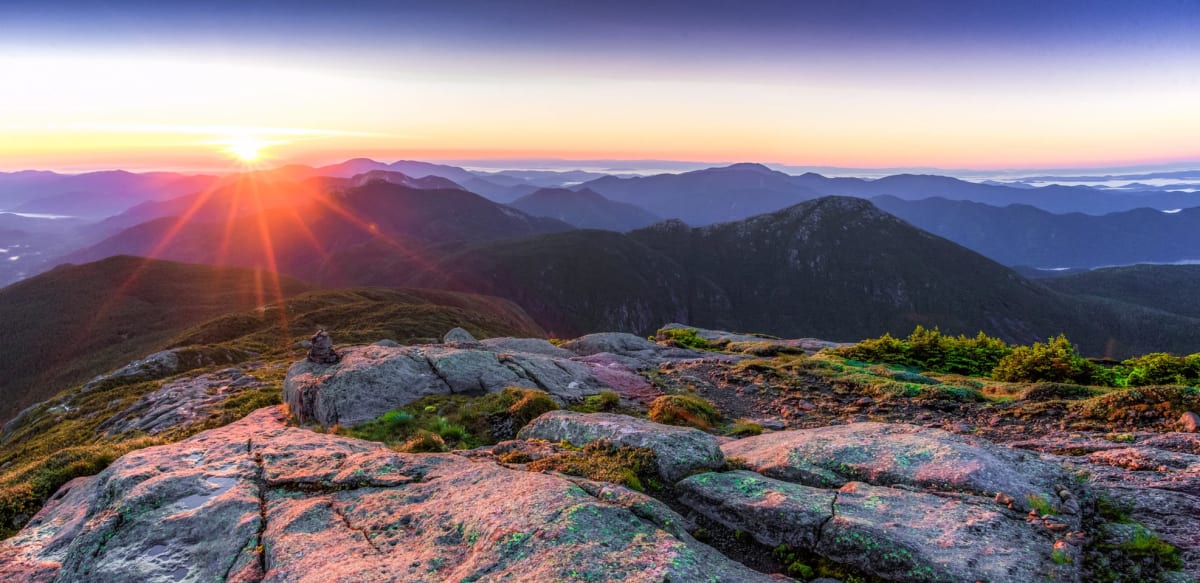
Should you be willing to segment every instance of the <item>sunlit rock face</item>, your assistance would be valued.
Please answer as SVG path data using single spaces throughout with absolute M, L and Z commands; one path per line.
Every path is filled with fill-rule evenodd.
M 145 449 L 124 456 L 99 475 L 70 482 L 19 535 L 0 544 L 0 574 L 13 581 L 169 582 L 180 581 L 263 581 L 284 582 L 373 581 L 707 581 L 754 582 L 775 580 L 738 564 L 672 526 L 686 522 L 657 501 L 614 486 L 593 489 L 599 498 L 564 477 L 521 471 L 452 454 L 400 454 L 378 444 L 289 427 L 281 410 L 269 407 L 235 423 L 176 444 Z

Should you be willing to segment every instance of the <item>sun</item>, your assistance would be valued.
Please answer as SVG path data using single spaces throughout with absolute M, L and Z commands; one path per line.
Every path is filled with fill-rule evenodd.
M 242 162 L 254 162 L 262 157 L 262 149 L 270 144 L 264 141 L 251 137 L 243 137 L 231 138 L 227 143 L 226 152 Z

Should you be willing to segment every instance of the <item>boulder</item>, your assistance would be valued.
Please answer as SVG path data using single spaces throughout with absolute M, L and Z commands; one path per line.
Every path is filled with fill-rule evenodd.
M 630 369 L 641 370 L 656 368 L 664 361 L 701 358 L 713 355 L 691 350 L 660 345 L 645 338 L 627 333 L 597 333 L 587 335 L 563 344 L 561 348 L 569 351 L 578 356 L 586 356 L 606 354 Z
M 470 344 L 478 342 L 474 336 L 464 329 L 460 327 L 455 327 L 446 333 L 443 338 L 442 341 L 447 344 L 462 343 Z
M 1194 412 L 1188 411 L 1183 413 L 1178 422 L 1181 431 L 1193 433 L 1200 432 L 1200 415 Z
M 739 471 L 697 474 L 678 482 L 676 486 L 679 502 L 731 530 L 749 533 L 760 543 L 772 548 L 782 545 L 809 550 L 813 549 L 820 539 L 822 528 L 832 515 L 835 492 L 771 479 L 753 472 Z
M 264 387 L 268 384 L 235 368 L 222 371 L 177 379 L 165 383 L 158 389 L 141 397 L 135 402 L 98 425 L 96 431 L 111 436 L 132 432 L 141 432 L 151 435 L 182 429 L 205 420 L 221 411 L 226 401 L 248 390 L 256 390 Z
M 669 483 L 673 483 L 695 472 L 723 468 L 725 460 L 717 441 L 713 436 L 696 429 L 665 425 L 623 415 L 604 413 L 585 414 L 559 410 L 543 414 L 524 427 L 518 434 L 518 439 L 541 439 L 553 442 L 566 442 L 578 448 L 600 439 L 606 439 L 620 446 L 647 448 L 654 451 L 659 475 Z
M 547 340 L 536 338 L 523 338 L 501 337 L 499 338 L 491 338 L 481 341 L 482 345 L 488 349 L 497 352 L 506 352 L 536 354 L 565 359 L 574 356 L 572 352 L 559 348 Z
M 1166 542 L 1179 549 L 1184 571 L 1195 581 L 1200 579 L 1200 531 L 1197 527 L 1197 519 L 1200 515 L 1200 496 L 1183 492 L 1149 488 L 1138 485 L 1107 486 L 1097 485 L 1098 492 L 1111 502 L 1127 510 L 1132 521 L 1142 525 Z
M 94 582 L 259 581 L 288 582 L 362 581 L 426 582 L 455 581 L 697 581 L 766 582 L 774 579 L 738 564 L 677 529 L 665 529 L 657 523 L 679 519 L 670 509 L 647 506 L 629 492 L 591 488 L 597 495 L 563 477 L 519 471 L 451 454 L 400 454 L 378 444 L 290 427 L 279 408 L 262 409 L 235 423 L 171 445 L 150 448 L 127 454 L 97 476 L 70 482 L 19 534 L 0 543 L 0 576 L 17 582 L 82 581 Z
M 289 368 L 284 382 L 283 397 L 296 419 L 302 423 L 316 422 L 328 427 L 338 424 L 352 426 L 375 418 L 389 411 L 428 395 L 449 394 L 453 390 L 435 373 L 427 358 L 404 348 L 371 346 L 347 349 L 339 363 L 332 365 L 317 364 L 309 360 L 300 361 Z
M 180 370 L 180 358 L 174 349 L 157 352 L 138 360 L 132 362 L 110 373 L 94 378 L 83 386 L 83 391 L 88 391 L 96 387 L 103 381 L 133 379 L 153 379 L 168 376 Z
M 903 485 L 945 492 L 967 493 L 983 497 L 993 497 L 1001 493 L 1013 499 L 1015 508 L 1029 510 L 1031 497 L 1038 497 L 1054 506 L 1060 502 L 1056 490 L 1072 482 L 1060 467 L 1030 452 L 1012 450 L 978 439 L 914 425 L 864 422 L 810 429 L 773 432 L 731 442 L 721 447 L 728 458 L 737 458 L 749 468 L 770 477 L 816 487 L 839 487 L 852 481 L 861 481 L 879 485 Z
M 836 490 L 820 489 L 776 480 L 746 471 L 694 475 L 676 485 L 682 503 L 727 528 L 747 533 L 760 543 L 772 547 L 782 545 L 814 553 L 855 570 L 889 580 L 917 582 L 952 581 L 988 581 L 992 583 L 1021 583 L 1039 581 L 1071 581 L 1076 571 L 1073 564 L 1057 564 L 1052 558 L 1054 538 L 1051 532 L 1025 521 L 1019 514 L 957 498 L 851 482 Z
M 597 354 L 579 359 L 589 368 L 591 373 L 599 382 L 603 386 L 617 393 L 623 399 L 640 403 L 648 407 L 657 398 L 664 395 L 663 391 L 652 384 L 644 377 L 631 370 L 616 360 L 611 354 Z
M 372 345 L 345 349 L 338 364 L 326 365 L 306 360 L 294 364 L 288 371 L 284 384 L 284 400 L 301 423 L 319 423 L 327 427 L 335 425 L 355 426 L 428 395 L 480 395 L 510 387 L 536 388 L 544 390 L 561 405 L 574 403 L 600 391 L 602 384 L 583 363 L 537 353 L 497 352 L 478 346 L 455 345 L 388 346 Z
M 660 330 L 695 330 L 697 336 L 710 343 L 717 344 L 726 344 L 730 342 L 749 342 L 767 340 L 778 340 L 778 338 L 759 334 L 748 334 L 736 333 L 725 331 L 708 329 L 676 323 L 670 323 L 661 327 Z M 658 339 L 662 340 L 664 336 L 660 335 Z
M 774 346 L 778 352 L 785 352 L 784 348 L 791 348 L 810 353 L 814 353 L 826 348 L 831 348 L 854 345 L 852 343 L 840 343 L 811 338 L 789 339 L 782 339 L 760 334 L 747 334 L 701 328 L 677 323 L 669 323 L 660 330 L 687 329 L 696 330 L 697 336 L 713 344 L 720 345 L 734 344 L 741 343 L 744 347 L 757 346 Z
M 253 353 L 235 349 L 207 347 L 184 347 L 157 352 L 129 363 L 109 373 L 97 376 L 82 386 L 82 392 L 88 392 L 102 385 L 111 386 L 159 379 L 202 367 L 239 362 L 250 358 Z

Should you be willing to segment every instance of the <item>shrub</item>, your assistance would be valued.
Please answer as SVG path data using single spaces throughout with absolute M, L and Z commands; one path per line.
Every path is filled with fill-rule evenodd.
M 656 339 L 671 345 L 684 348 L 703 350 L 711 350 L 718 347 L 698 335 L 698 330 L 693 328 L 674 328 L 672 329 L 659 329 L 656 334 Z
M 1169 419 L 1176 419 L 1185 412 L 1200 410 L 1200 389 L 1190 387 L 1170 386 L 1151 386 L 1119 390 L 1071 404 L 1082 418 L 1106 421 L 1113 421 L 1128 418 L 1130 411 L 1140 414 L 1146 411 L 1154 411 Z
M 978 376 L 988 375 L 1001 360 L 1012 352 L 1013 348 L 1000 339 L 988 336 L 981 331 L 976 337 L 943 335 L 937 328 L 929 329 L 919 326 L 905 339 L 897 339 L 888 334 L 878 338 L 864 340 L 853 346 L 835 349 L 834 353 L 842 357 L 858 361 L 895 364 L 931 371 Z
M 763 426 L 757 423 L 744 421 L 733 424 L 726 433 L 727 435 L 735 437 L 741 437 L 759 435 L 764 431 Z
M 652 421 L 665 424 L 696 427 L 702 429 L 710 429 L 719 422 L 720 414 L 712 404 L 702 398 L 691 395 L 665 395 L 656 399 L 651 403 L 648 414 Z
M 1153 385 L 1191 385 L 1200 383 L 1200 354 L 1194 354 L 1186 357 L 1176 356 L 1165 353 L 1153 353 L 1123 361 L 1116 369 L 1117 385 L 1131 387 Z
M 502 402 L 511 402 L 505 410 L 508 415 L 513 419 L 514 431 L 520 429 L 536 418 L 547 412 L 559 409 L 557 404 L 546 392 L 538 390 L 509 387 L 500 393 Z
M 1065 335 L 1060 335 L 1043 343 L 1037 342 L 1030 346 L 1019 346 L 1000 361 L 992 372 L 992 376 L 997 380 L 1013 382 L 1048 382 L 1086 384 L 1090 384 L 1097 380 L 1099 367 L 1080 356 Z

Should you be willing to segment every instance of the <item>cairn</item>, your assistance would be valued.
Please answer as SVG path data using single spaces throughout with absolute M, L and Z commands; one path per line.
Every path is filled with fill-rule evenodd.
M 332 338 L 323 328 L 310 338 L 311 346 L 307 356 L 308 361 L 320 364 L 334 364 L 340 361 L 340 355 L 333 348 Z

